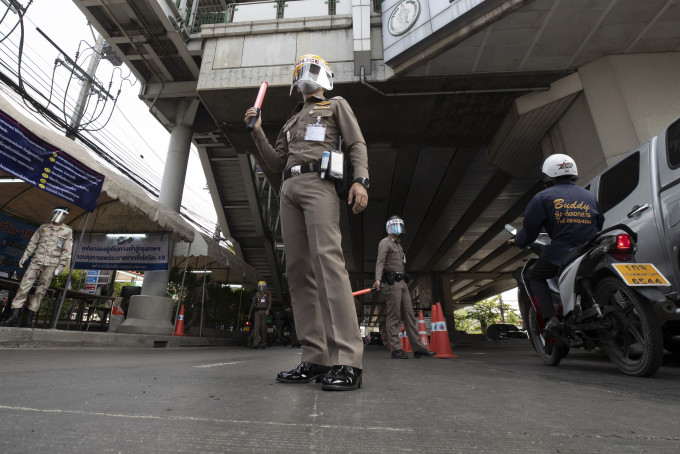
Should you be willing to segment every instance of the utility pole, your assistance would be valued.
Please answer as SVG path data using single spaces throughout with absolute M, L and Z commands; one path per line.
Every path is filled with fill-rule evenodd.
M 90 59 L 86 74 L 90 77 L 84 78 L 83 83 L 66 136 L 74 141 L 79 127 L 87 105 L 87 101 L 90 94 L 92 83 L 100 61 L 104 45 L 104 37 L 100 34 L 97 38 L 93 49 L 93 53 Z
M 504 312 L 503 302 L 502 295 L 499 294 L 500 311 L 501 319 L 502 323 L 505 323 Z

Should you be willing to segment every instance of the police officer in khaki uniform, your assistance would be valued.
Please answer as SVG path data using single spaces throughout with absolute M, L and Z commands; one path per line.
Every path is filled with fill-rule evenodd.
M 351 288 L 343 257 L 339 224 L 339 200 L 333 181 L 322 179 L 319 168 L 323 152 L 338 148 L 338 142 L 341 135 L 351 159 L 355 179 L 349 191 L 348 200 L 354 214 L 362 212 L 367 205 L 368 171 L 367 147 L 357 121 L 347 101 L 340 97 L 324 98 L 324 91 L 333 89 L 333 75 L 327 63 L 319 56 L 305 55 L 296 60 L 291 91 L 296 86 L 303 98 L 281 130 L 274 146 L 270 144 L 261 128 L 261 116 L 257 121 L 252 133 L 258 150 L 256 156 L 261 166 L 266 166 L 273 172 L 283 172 L 283 180 L 280 193 L 282 232 L 286 250 L 286 266 L 298 339 L 303 344 L 302 363 L 292 370 L 279 373 L 276 381 L 284 383 L 306 383 L 315 379 L 322 382 L 323 390 L 352 390 L 361 386 L 363 346 Z M 259 113 L 255 108 L 249 108 L 245 115 L 245 122 Z
M 253 338 L 252 348 L 257 348 L 262 349 L 266 348 L 267 334 L 267 318 L 271 310 L 272 299 L 271 294 L 267 289 L 267 285 L 265 281 L 260 281 L 258 284 L 258 291 L 255 295 L 249 311 L 250 318 L 254 319 Z
M 21 313 L 27 298 L 27 296 L 35 281 L 38 280 L 38 285 L 33 296 L 30 300 L 28 308 L 29 314 L 29 326 L 33 326 L 34 317 L 49 286 L 54 275 L 60 275 L 69 260 L 72 244 L 72 229 L 64 224 L 65 217 L 69 214 L 69 209 L 65 207 L 56 207 L 53 211 L 51 222 L 41 225 L 33 235 L 19 262 L 19 267 L 23 268 L 24 263 L 29 257 L 33 256 L 30 264 L 22 279 L 16 295 L 12 302 L 12 313 L 10 318 L 1 324 L 5 326 L 13 325 L 21 321 Z
M 410 295 L 407 285 L 409 278 L 405 271 L 406 258 L 398 236 L 406 232 L 403 220 L 397 216 L 391 216 L 386 224 L 387 236 L 379 243 L 375 274 L 376 280 L 373 287 L 378 289 L 382 283 L 387 307 L 386 328 L 392 352 L 390 356 L 394 359 L 409 359 L 408 355 L 403 351 L 399 337 L 399 324 L 400 320 L 404 321 L 405 330 L 414 353 L 414 358 L 427 358 L 435 356 L 436 352 L 429 351 L 420 341 Z

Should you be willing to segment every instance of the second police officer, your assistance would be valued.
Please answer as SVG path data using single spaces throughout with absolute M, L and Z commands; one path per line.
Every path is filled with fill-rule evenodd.
M 325 98 L 324 91 L 333 89 L 333 74 L 328 64 L 319 56 L 307 54 L 296 59 L 291 87 L 301 93 L 302 99 L 280 131 L 273 147 L 261 129 L 262 116 L 258 118 L 251 133 L 257 148 L 256 157 L 260 165 L 283 175 L 280 195 L 282 230 L 286 253 L 286 266 L 297 335 L 302 347 L 302 362 L 290 371 L 281 371 L 276 380 L 282 383 L 304 383 L 321 380 L 323 390 L 354 390 L 361 386 L 363 346 L 354 301 L 341 245 L 339 198 L 333 181 L 322 178 L 321 159 L 327 151 L 337 149 L 341 137 L 350 156 L 354 179 L 347 198 L 355 215 L 367 207 L 369 182 L 367 148 L 357 121 L 347 101 L 341 97 Z M 254 107 L 245 112 L 244 121 L 248 124 L 250 118 L 259 115 Z
M 382 291 L 385 296 L 387 313 L 386 320 L 386 329 L 392 352 L 390 356 L 394 359 L 408 359 L 408 355 L 403 351 L 399 337 L 400 320 L 402 320 L 414 353 L 414 358 L 429 358 L 435 356 L 436 352 L 430 351 L 421 343 L 417 327 L 408 286 L 409 277 L 405 272 L 406 257 L 401 245 L 400 235 L 405 233 L 404 221 L 399 216 L 391 216 L 386 224 L 386 231 L 388 235 L 379 242 L 375 273 L 376 279 L 373 288 L 379 288 L 383 285 Z

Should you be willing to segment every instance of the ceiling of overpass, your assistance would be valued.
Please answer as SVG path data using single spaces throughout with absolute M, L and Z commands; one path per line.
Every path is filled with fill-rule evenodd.
M 368 211 L 356 217 L 342 208 L 343 249 L 354 289 L 365 288 L 372 283 L 378 242 L 384 235 L 384 221 L 392 214 L 400 214 L 406 221 L 405 247 L 409 271 L 416 275 L 433 274 L 442 278 L 457 302 L 468 302 L 491 296 L 514 286 L 510 274 L 521 262 L 525 254 L 505 245 L 504 223 L 519 223 L 527 201 L 540 188 L 538 173 L 541 151 L 535 142 L 521 150 L 525 171 L 506 173 L 488 163 L 488 148 L 516 98 L 524 94 L 547 89 L 551 83 L 573 72 L 580 65 L 612 53 L 680 51 L 680 7 L 675 0 L 533 0 L 465 36 L 447 29 L 402 54 L 393 64 L 398 77 L 381 83 L 338 84 L 332 94 L 348 99 L 360 123 L 368 145 L 371 186 Z M 255 88 L 200 92 L 202 103 L 194 141 L 198 146 L 218 213 L 241 248 L 245 260 L 277 287 L 277 299 L 282 298 L 284 289 L 275 265 L 279 252 L 259 207 L 268 204 L 268 191 L 260 192 L 262 175 L 252 171 L 245 152 L 255 147 L 242 122 L 243 113 L 255 97 Z M 149 105 L 153 104 L 160 121 L 172 128 L 174 101 L 184 96 L 195 96 L 195 79 L 201 59 L 200 49 L 179 32 L 178 15 L 168 14 L 155 3 L 138 0 L 73 0 L 141 80 L 149 83 L 142 96 Z M 272 141 L 296 103 L 285 87 L 269 87 L 263 108 L 264 129 Z M 356 303 L 371 324 L 378 323 L 384 306 L 380 294 L 369 294 Z M 224 9 L 229 1 L 213 0 L 200 3 L 207 7 Z M 153 83 L 164 84 L 154 92 Z

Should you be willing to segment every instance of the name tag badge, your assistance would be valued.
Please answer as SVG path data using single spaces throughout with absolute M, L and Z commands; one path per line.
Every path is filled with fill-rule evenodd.
M 60 238 L 57 241 L 57 247 L 61 248 L 62 247 L 64 243 L 64 239 Z
M 261 301 L 263 304 L 265 302 L 265 298 L 262 298 Z
M 310 124 L 306 126 L 305 138 L 304 139 L 308 141 L 324 141 L 326 129 L 325 125 L 320 124 L 321 117 L 319 116 L 316 124 Z

